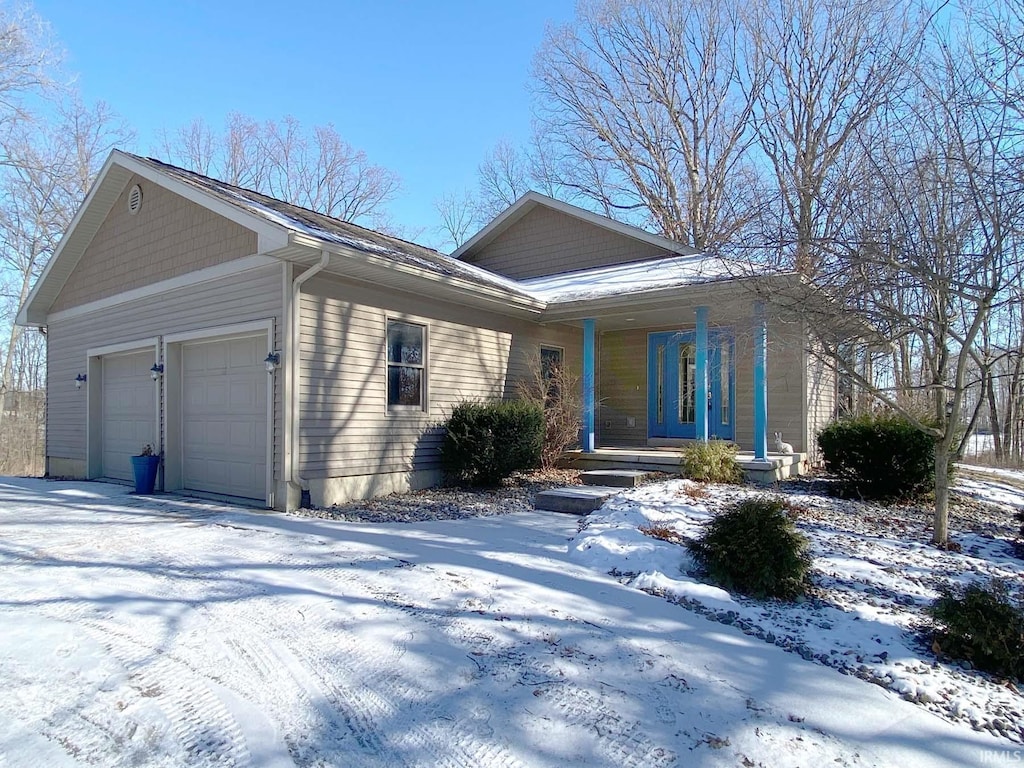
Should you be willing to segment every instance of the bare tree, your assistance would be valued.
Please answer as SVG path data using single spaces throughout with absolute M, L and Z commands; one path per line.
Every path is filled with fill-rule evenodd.
M 986 339 L 986 324 L 1017 303 L 1024 265 L 1019 236 L 1024 218 L 1024 190 L 1018 182 L 1020 155 L 1008 140 L 1019 128 L 1012 111 L 995 101 L 964 49 L 940 38 L 917 69 L 915 87 L 891 97 L 900 114 L 884 134 L 871 136 L 856 186 L 864 193 L 852 203 L 842 231 L 824 247 L 819 247 L 814 281 L 819 291 L 791 297 L 785 313 L 804 319 L 825 359 L 853 380 L 877 402 L 903 415 L 935 440 L 935 505 L 933 540 L 944 546 L 948 536 L 949 471 L 986 403 L 979 376 L 990 363 L 991 339 Z M 909 385 L 919 397 L 900 398 L 901 386 L 883 370 L 865 371 L 852 365 L 842 349 L 863 339 L 867 327 L 886 343 L 910 340 L 918 372 Z
M 345 221 L 386 226 L 386 206 L 397 194 L 400 184 L 397 174 L 371 162 L 363 151 L 355 149 L 340 136 L 332 124 L 317 126 L 309 133 L 292 117 L 260 123 L 250 117 L 235 113 L 229 116 L 225 130 L 218 135 L 204 121 L 198 120 L 162 138 L 161 152 L 169 161 L 238 186 L 242 186 Z
M 110 150 L 131 140 L 132 134 L 106 104 L 86 105 L 73 93 L 54 106 L 47 119 L 21 120 L 0 142 L 9 163 L 0 174 L 0 270 L 4 277 L 2 324 L 5 342 L 0 370 L 0 462 L 6 471 L 29 472 L 39 470 L 41 443 L 40 421 L 43 402 L 45 348 L 41 336 L 14 324 L 14 316 L 56 248 Z
M 48 26 L 37 16 L 29 10 L 0 6 L 0 132 L 6 133 L 28 117 L 24 101 L 31 95 L 37 95 L 52 83 L 52 71 L 59 58 L 50 39 Z M 7 164 L 15 161 L 5 154 L 0 158 L 0 162 Z
M 457 249 L 464 243 L 477 227 L 480 219 L 479 201 L 469 191 L 465 191 L 460 195 L 449 193 L 443 195 L 434 202 L 434 207 L 441 219 L 441 225 L 435 229 L 444 239 L 445 245 Z
M 479 201 L 478 219 L 485 221 L 495 217 L 510 206 L 531 188 L 530 159 L 525 152 L 517 148 L 506 139 L 502 139 L 490 152 L 478 168 Z
M 755 139 L 750 118 L 762 84 L 760 75 L 743 71 L 743 29 L 737 3 L 703 3 L 692 0 L 611 0 L 607 2 L 581 2 L 573 24 L 549 30 L 535 61 L 536 111 L 548 182 L 571 191 L 613 216 L 638 219 L 672 238 L 700 249 L 713 248 L 737 236 L 754 215 L 756 203 L 747 193 L 754 170 L 748 163 L 747 150 Z
M 758 0 L 745 15 L 749 48 L 747 59 L 751 81 L 764 77 L 764 85 L 751 92 L 756 107 L 757 137 L 775 175 L 781 230 L 771 240 L 792 246 L 791 258 L 799 272 L 814 273 L 816 244 L 829 241 L 844 225 L 837 215 L 836 192 L 849 189 L 840 172 L 857 166 L 857 159 L 848 157 L 859 129 L 866 125 L 909 80 L 922 39 L 924 23 L 911 4 L 894 3 L 889 0 L 863 0 L 853 3 L 830 0 Z

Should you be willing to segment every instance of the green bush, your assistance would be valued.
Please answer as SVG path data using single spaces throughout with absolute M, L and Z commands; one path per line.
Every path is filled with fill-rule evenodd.
M 966 587 L 947 586 L 941 590 L 940 596 L 928 609 L 929 613 L 941 626 L 933 635 L 933 648 L 954 659 L 969 660 L 976 668 L 1004 677 L 1024 680 L 1024 610 L 1020 604 L 1011 600 L 1005 584 L 995 579 L 986 588 L 976 583 Z
M 701 482 L 730 483 L 741 483 L 744 478 L 742 469 L 736 463 L 737 446 L 732 443 L 722 440 L 709 440 L 691 443 L 682 450 L 681 471 L 684 477 Z
M 543 410 L 538 407 L 518 401 L 504 401 L 488 402 L 463 401 L 454 408 L 446 424 L 446 433 L 441 449 L 442 467 L 450 483 L 477 486 L 494 486 L 516 471 L 535 468 L 540 465 L 545 426 Z
M 865 498 L 883 500 L 908 499 L 917 497 L 932 489 L 934 481 L 934 438 L 918 429 L 905 419 L 896 415 L 869 415 L 835 421 L 816 436 L 825 461 L 826 468 L 841 480 L 847 493 Z
M 804 592 L 811 563 L 807 539 L 797 532 L 791 516 L 793 510 L 784 500 L 762 496 L 747 499 L 719 514 L 708 524 L 700 537 L 688 546 L 699 567 L 713 580 L 724 588 L 759 598 L 772 597 L 792 599 Z

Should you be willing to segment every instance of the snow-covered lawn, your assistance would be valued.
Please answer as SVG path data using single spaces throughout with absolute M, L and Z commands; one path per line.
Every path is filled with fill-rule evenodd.
M 112 485 L 0 478 L 0 766 L 124 765 L 537 766 L 821 766 L 962 766 L 1011 761 L 1019 744 L 941 717 L 884 689 L 743 632 L 740 618 L 790 634 L 815 654 L 855 650 L 875 633 L 893 668 L 909 644 L 884 593 L 871 608 L 815 607 L 802 615 L 778 608 L 762 609 L 686 580 L 682 550 L 654 539 L 629 537 L 613 516 L 685 522 L 702 514 L 671 485 L 651 486 L 616 499 L 578 536 L 576 518 L 536 512 L 412 524 L 367 524 L 285 516 L 169 497 L 137 498 Z M 661 574 L 643 585 L 674 590 L 737 614 L 731 626 L 635 588 L 576 558 L 584 541 L 606 551 L 613 536 L 628 541 L 613 567 L 624 572 L 631 546 L 646 544 Z M 894 591 L 917 600 L 930 594 L 912 578 L 933 553 L 894 541 L 877 551 L 855 533 L 836 531 L 869 549 L 861 565 L 829 562 L 836 579 L 874 581 L 882 571 Z M 941 695 L 940 672 L 931 671 L 922 689 Z M 979 541 L 978 562 L 996 558 L 993 543 Z M 875 556 L 902 558 L 891 574 Z
M 794 603 L 752 600 L 700 582 L 687 550 L 680 544 L 645 535 L 644 531 L 663 527 L 683 538 L 696 538 L 713 512 L 740 498 L 765 492 L 758 489 L 699 485 L 682 479 L 632 490 L 615 497 L 589 518 L 571 546 L 574 560 L 617 574 L 625 583 L 681 603 L 713 619 L 839 671 L 877 683 L 950 720 L 999 735 L 1016 751 L 1024 741 L 1024 696 L 1013 683 L 974 671 L 968 662 L 937 663 L 922 630 L 928 624 L 922 608 L 934 601 L 942 584 L 984 583 L 993 578 L 1004 580 L 1019 599 L 1024 589 L 1024 563 L 1014 554 L 1012 510 L 1024 505 L 1024 492 L 998 482 L 960 481 L 958 488 L 963 495 L 998 503 L 1001 507 L 954 503 L 951 538 L 962 551 L 941 551 L 929 545 L 929 520 L 920 510 L 847 502 L 821 493 L 821 487 L 784 486 L 784 495 L 800 512 L 796 525 L 809 539 L 814 560 L 811 598 Z

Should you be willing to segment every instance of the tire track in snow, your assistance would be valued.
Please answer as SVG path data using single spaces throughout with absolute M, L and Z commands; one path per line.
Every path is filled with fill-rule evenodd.
M 284 738 L 290 754 L 298 766 L 322 765 L 336 760 L 339 754 L 345 754 L 346 765 L 357 766 L 364 757 L 367 765 L 405 765 L 377 724 L 382 706 L 375 707 L 371 693 L 364 686 L 344 681 L 351 673 L 348 662 L 354 655 L 356 644 L 345 632 L 331 632 L 324 621 L 309 634 L 317 637 L 331 636 L 337 659 L 329 665 L 322 657 L 322 651 L 310 643 L 292 642 L 297 639 L 294 628 L 289 632 L 285 622 L 277 622 L 273 635 L 282 640 L 283 648 L 271 648 L 259 638 L 266 625 L 265 614 L 255 615 L 244 605 L 234 605 L 217 619 L 234 634 L 225 638 L 226 644 L 238 653 L 238 658 L 255 673 L 260 684 L 273 691 L 277 706 L 271 703 L 281 719 L 288 719 L 281 701 L 290 697 L 292 713 L 300 712 L 299 723 L 292 722 Z M 289 615 L 284 610 L 276 615 Z
M 175 739 L 190 764 L 243 767 L 252 764 L 243 732 L 226 706 L 205 682 L 205 676 L 183 660 L 149 643 L 135 639 L 128 630 L 114 626 L 110 621 L 79 620 L 78 624 L 87 630 L 129 674 L 130 685 L 136 692 L 161 710 L 170 723 Z
M 592 731 L 597 737 L 599 751 L 608 757 L 609 763 L 625 768 L 676 765 L 678 757 L 672 749 L 658 745 L 647 736 L 642 722 L 621 717 L 616 708 L 606 703 L 606 695 L 596 695 L 566 679 L 550 680 L 561 675 L 560 670 L 543 660 L 551 651 L 537 639 L 523 637 L 514 647 L 501 647 L 497 649 L 498 656 L 482 657 L 473 651 L 481 674 L 496 678 L 514 678 L 516 684 L 534 687 L 534 693 L 544 698 L 546 704 L 558 711 L 564 724 Z M 459 616 L 467 611 L 453 607 L 443 610 L 419 607 L 405 599 L 398 593 L 381 591 L 379 599 L 411 616 L 436 627 L 446 634 L 452 642 L 465 645 L 467 640 L 483 641 L 488 647 L 497 639 L 493 634 L 480 632 Z M 502 675 L 496 667 L 501 667 L 508 675 Z M 491 665 L 487 662 L 493 659 L 499 663 Z
M 353 632 L 338 628 L 334 620 L 323 611 L 313 611 L 305 616 L 303 630 L 288 637 L 290 655 L 302 669 L 292 676 L 308 675 L 307 699 L 320 710 L 326 726 L 332 725 L 350 733 L 347 746 L 353 739 L 368 765 L 387 765 L 428 764 L 434 766 L 518 766 L 523 765 L 493 738 L 482 739 L 466 731 L 450 712 L 416 681 L 411 670 L 400 665 L 409 641 L 415 636 L 422 617 L 417 617 L 412 629 L 391 640 L 386 647 L 380 643 L 370 643 Z M 327 650 L 307 638 L 332 637 L 332 645 Z M 316 763 L 321 757 L 310 753 L 303 765 Z M 293 756 L 303 747 L 309 750 L 310 744 L 295 744 Z M 346 752 L 346 766 L 357 756 Z M 288 632 L 278 632 L 277 637 L 287 636 Z

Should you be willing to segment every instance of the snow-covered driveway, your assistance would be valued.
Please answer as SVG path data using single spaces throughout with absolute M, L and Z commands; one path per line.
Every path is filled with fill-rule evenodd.
M 614 766 L 971 765 L 1000 759 L 1006 744 L 945 722 L 875 686 L 811 663 L 568 561 L 565 541 L 576 531 L 576 519 L 546 512 L 404 525 L 352 524 L 269 514 L 169 497 L 139 499 L 115 485 L 0 478 L 0 766 L 122 765 L 553 766 L 577 764 Z

